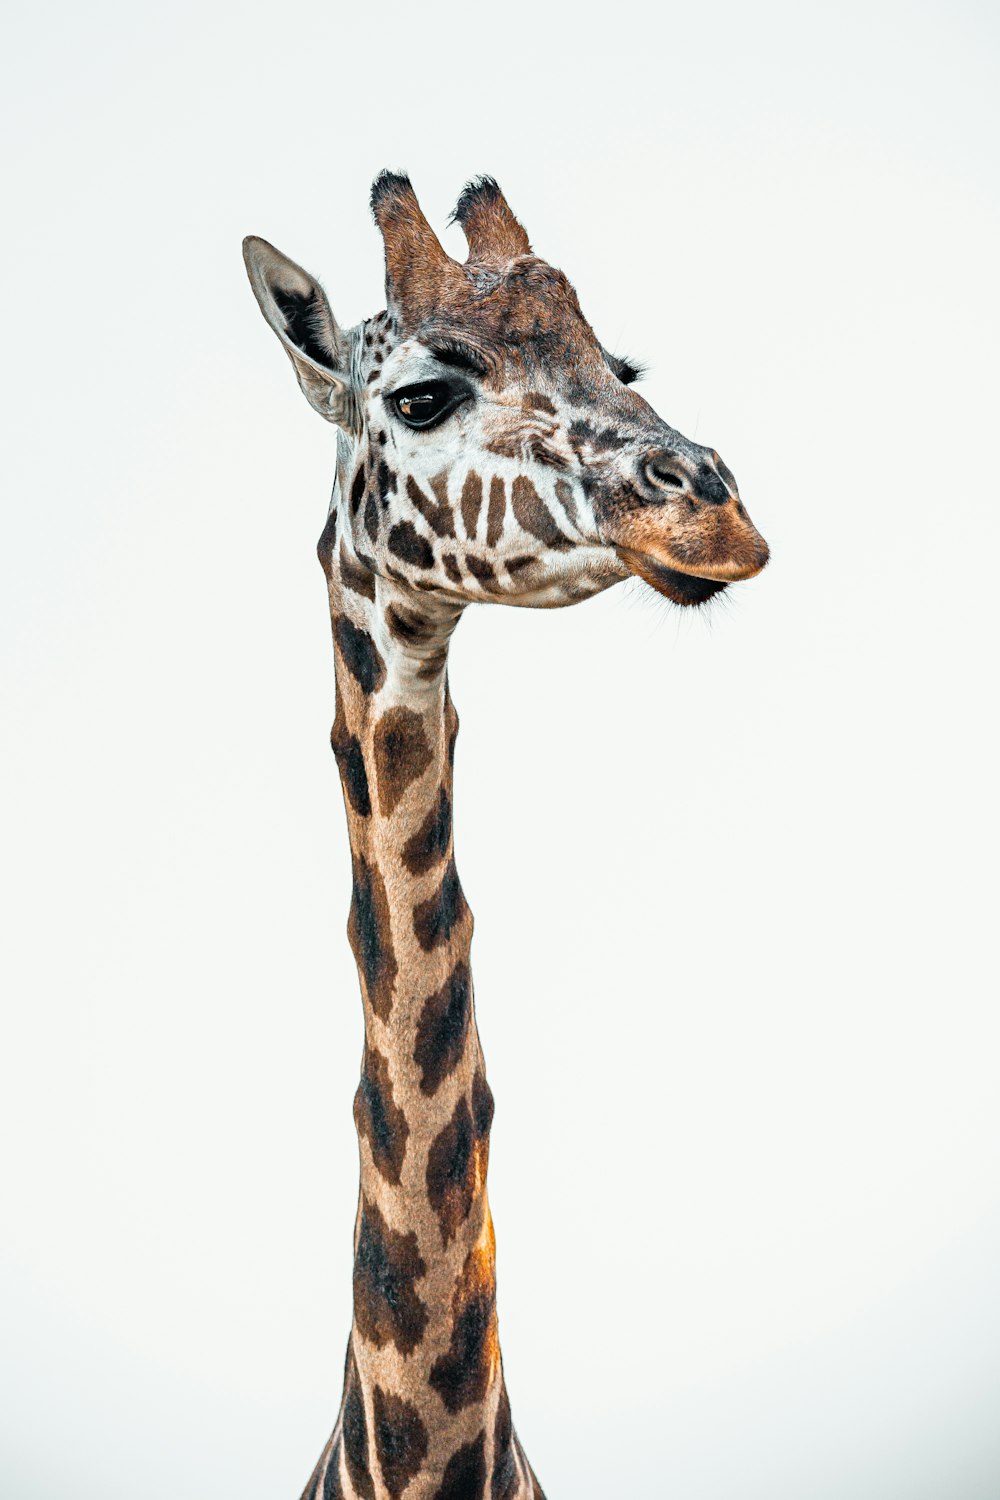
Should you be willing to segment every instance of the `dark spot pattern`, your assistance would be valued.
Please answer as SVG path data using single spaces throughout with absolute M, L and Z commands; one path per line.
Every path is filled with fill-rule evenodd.
M 442 538 L 455 538 L 455 532 L 453 514 L 447 498 L 446 475 L 437 475 L 429 481 L 435 495 L 435 501 L 428 497 L 412 477 L 408 476 L 406 482 L 406 493 L 413 504 L 424 517 L 435 533 Z
M 404 845 L 401 856 L 403 864 L 414 875 L 424 874 L 446 855 L 451 835 L 451 806 L 449 794 L 445 787 L 441 787 L 435 804 L 425 818 L 420 827 Z
M 481 477 L 474 471 L 469 471 L 464 482 L 460 501 L 463 523 L 467 536 L 471 541 L 475 537 L 483 496 L 483 487 Z
M 405 1400 L 392 1393 L 385 1392 L 376 1383 L 373 1394 L 374 1434 L 376 1451 L 385 1484 L 392 1500 L 397 1500 L 419 1471 L 428 1450 L 428 1436 L 426 1428 L 416 1408 Z
M 495 547 L 499 541 L 502 533 L 506 505 L 504 480 L 499 476 L 492 476 L 490 483 L 487 523 L 487 532 L 486 541 L 488 547 Z
M 571 486 L 565 479 L 556 479 L 555 484 L 555 493 L 573 527 L 579 530 L 580 526 L 580 517 Z
M 459 567 L 456 557 L 449 553 L 444 553 L 441 560 L 448 578 L 457 585 L 461 585 L 463 581 L 463 576 Z
M 455 750 L 460 723 L 458 715 L 446 685 L 445 710 L 445 727 L 448 743 L 448 754 L 449 766 L 454 770 Z
M 473 1249 L 467 1257 L 452 1300 L 453 1323 L 449 1350 L 434 1361 L 428 1381 L 441 1397 L 448 1411 L 453 1414 L 484 1398 L 499 1359 L 495 1306 L 495 1275 L 490 1244 Z
M 366 471 L 364 465 L 359 465 L 352 482 L 350 494 L 351 511 L 357 515 L 366 487 Z
M 447 524 L 448 528 L 447 535 L 454 537 L 455 533 L 453 516 L 448 494 L 448 470 L 443 470 L 430 477 L 428 482 L 437 501 L 441 515 L 441 524 Z M 447 521 L 445 522 L 444 513 L 447 513 Z
M 419 648 L 428 647 L 417 652 L 422 658 L 417 674 L 421 679 L 432 680 L 444 669 L 447 660 L 448 636 L 437 621 L 429 620 L 417 612 L 392 603 L 386 611 L 385 620 L 390 632 L 397 640 Z M 399 575 L 404 584 L 412 583 L 417 588 L 432 588 L 432 584 L 419 579 L 409 580 Z
M 383 506 L 387 504 L 389 492 L 395 492 L 397 488 L 396 475 L 383 458 L 379 460 L 376 475 L 376 480 L 379 496 Z
M 449 862 L 443 876 L 441 885 L 431 898 L 415 907 L 413 917 L 415 934 L 424 952 L 430 952 L 437 946 L 448 941 L 455 926 L 469 911 L 462 891 L 453 857 Z
M 439 635 L 439 627 L 419 614 L 405 609 L 396 604 L 390 604 L 385 615 L 386 623 L 391 634 L 397 639 L 408 644 L 423 644 L 434 640 Z
M 377 542 L 379 534 L 379 514 L 377 505 L 373 495 L 369 495 L 365 507 L 364 523 L 366 532 L 373 543 Z
M 383 880 L 376 866 L 370 864 L 360 853 L 353 863 L 354 884 L 348 926 L 348 936 L 364 985 L 366 998 L 377 1016 L 387 1019 L 392 1007 L 392 992 L 398 969 L 392 944 L 388 901 Z
M 385 665 L 371 636 L 364 630 L 357 627 L 347 616 L 339 615 L 334 626 L 335 639 L 345 663 L 365 694 L 370 695 L 380 689 L 385 679 Z
M 470 1019 L 472 997 L 471 976 L 467 963 L 459 961 L 443 985 L 424 1002 L 418 1024 L 413 1058 L 421 1070 L 421 1091 L 428 1096 L 433 1096 L 443 1081 L 454 1071 L 464 1052 Z
M 482 1193 L 488 1160 L 488 1134 L 480 1136 L 476 1128 L 468 1100 L 461 1096 L 449 1121 L 436 1137 L 429 1150 L 426 1177 L 429 1201 L 438 1217 L 443 1243 L 446 1247 L 468 1217 L 478 1193 Z
M 362 748 L 356 735 L 348 734 L 341 720 L 335 719 L 331 735 L 331 744 L 338 766 L 346 797 L 352 809 L 361 817 L 367 818 L 371 812 L 370 791 Z
M 362 1389 L 354 1356 L 352 1350 L 348 1362 L 342 1416 L 342 1438 L 344 1455 L 351 1482 L 361 1500 L 374 1500 L 374 1487 L 371 1475 L 368 1435 Z
M 555 550 L 566 550 L 572 545 L 569 539 L 563 534 L 529 478 L 519 475 L 512 481 L 512 509 L 518 522 L 525 531 L 539 539 L 547 546 Z
M 339 1442 L 333 1449 L 330 1455 L 323 1481 L 322 1500 L 344 1500 L 342 1483 L 340 1477 L 340 1456 L 341 1448 Z
M 353 1275 L 355 1324 L 363 1337 L 380 1348 L 391 1342 L 405 1356 L 411 1354 L 423 1338 L 428 1319 L 427 1310 L 413 1284 L 426 1274 L 426 1264 L 420 1256 L 415 1232 L 400 1234 L 389 1227 L 375 1204 L 364 1198 Z
M 333 552 L 336 535 L 337 508 L 332 505 L 329 511 L 325 525 L 317 544 L 317 556 L 329 583 L 333 577 Z
M 404 706 L 398 706 L 388 710 L 379 720 L 374 730 L 373 746 L 380 810 L 384 816 L 390 816 L 411 784 L 420 777 L 431 763 L 432 753 L 421 715 Z
M 495 1107 L 493 1094 L 481 1069 L 477 1069 L 473 1079 L 472 1092 L 472 1116 L 477 1139 L 481 1141 L 487 1138 L 492 1125 Z
M 496 576 L 492 565 L 485 560 L 466 554 L 464 561 L 468 570 L 479 582 L 485 586 L 496 582 Z
M 429 568 L 433 566 L 434 556 L 430 542 L 418 532 L 409 521 L 397 523 L 390 531 L 388 539 L 389 549 L 401 560 L 419 568 Z
M 375 1167 L 388 1182 L 399 1185 L 409 1131 L 404 1112 L 395 1104 L 387 1060 L 376 1048 L 366 1044 L 360 1080 L 354 1102 L 354 1119 L 359 1136 L 368 1140 Z
M 485 1432 L 481 1432 L 475 1440 L 459 1448 L 450 1458 L 444 1472 L 441 1483 L 431 1500 L 483 1500 L 486 1480 L 485 1449 Z
M 518 1487 L 518 1473 L 514 1445 L 514 1436 L 509 1401 L 506 1388 L 502 1385 L 495 1423 L 493 1467 L 490 1491 L 491 1500 L 515 1500 Z
M 349 553 L 342 539 L 339 551 L 340 575 L 344 584 L 349 590 L 374 602 L 375 598 L 375 581 L 373 572 L 359 562 Z
M 582 418 L 574 421 L 570 426 L 568 433 L 570 443 L 579 454 L 587 446 L 595 453 L 617 451 L 626 447 L 634 440 L 629 434 L 612 427 L 598 429 L 587 419 Z

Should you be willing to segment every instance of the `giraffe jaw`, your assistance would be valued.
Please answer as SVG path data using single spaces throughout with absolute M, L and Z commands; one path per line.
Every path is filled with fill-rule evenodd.
M 709 578 L 667 566 L 649 555 L 624 546 L 618 546 L 616 550 L 619 556 L 632 573 L 640 577 L 656 591 L 678 605 L 685 607 L 702 605 L 725 590 L 729 581 Z

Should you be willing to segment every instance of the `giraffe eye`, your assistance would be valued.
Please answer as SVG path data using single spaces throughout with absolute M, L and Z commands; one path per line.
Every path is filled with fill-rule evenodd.
M 391 398 L 395 410 L 406 424 L 412 428 L 429 428 L 442 421 L 470 394 L 467 389 L 454 386 L 447 382 L 432 381 L 422 385 L 408 387 L 394 393 Z

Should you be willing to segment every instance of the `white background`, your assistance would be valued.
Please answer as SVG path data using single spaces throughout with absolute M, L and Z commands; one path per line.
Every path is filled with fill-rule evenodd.
M 339 785 L 327 741 L 334 689 L 323 579 L 314 556 L 334 466 L 334 432 L 309 411 L 244 279 L 239 240 L 259 232 L 320 275 L 345 326 L 382 307 L 380 243 L 366 205 L 380 167 L 405 167 L 450 250 L 463 241 L 444 221 L 469 175 L 495 174 L 542 254 L 568 271 L 602 340 L 653 365 L 642 391 L 671 423 L 722 452 L 774 554 L 771 567 L 706 615 L 680 615 L 635 584 L 558 614 L 471 608 L 454 641 L 451 684 L 463 721 L 457 773 L 457 852 L 477 924 L 474 956 L 480 1024 L 498 1105 L 491 1158 L 503 1343 L 516 1423 L 551 1500 L 995 1500 L 1000 1491 L 1000 1035 L 995 1002 L 994 596 L 997 559 L 998 14 L 987 4 L 546 5 L 66 4 L 15 8 L 5 52 L 3 626 L 5 929 L 2 1493 L 13 1500 L 295 1500 L 334 1421 L 348 1322 L 357 1154 L 350 1110 L 361 1046 L 360 1002 L 345 934 L 350 872 Z

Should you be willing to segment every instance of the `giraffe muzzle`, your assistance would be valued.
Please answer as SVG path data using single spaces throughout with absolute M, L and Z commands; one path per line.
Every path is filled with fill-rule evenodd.
M 634 502 L 616 511 L 607 530 L 620 560 L 654 589 L 682 606 L 702 604 L 734 582 L 755 577 L 769 561 L 769 547 L 751 520 L 739 496 L 734 477 L 715 452 L 691 446 L 691 452 L 664 448 L 647 455 L 640 464 L 641 489 L 632 490 Z

